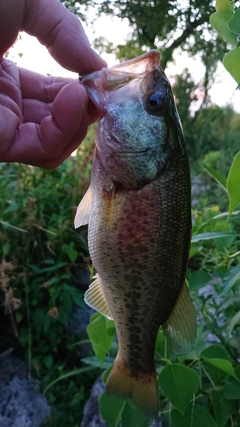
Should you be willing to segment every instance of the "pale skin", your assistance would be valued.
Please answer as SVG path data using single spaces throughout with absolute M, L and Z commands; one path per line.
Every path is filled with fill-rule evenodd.
M 36 37 L 48 50 L 55 60 L 65 68 L 83 75 L 102 68 L 107 65 L 91 48 L 83 29 L 77 17 L 72 14 L 57 0 L 0 0 L 0 162 L 19 162 L 47 168 L 54 168 L 63 162 L 79 145 L 85 136 L 89 125 L 97 119 L 98 115 L 83 86 L 76 80 L 57 77 L 47 77 L 22 68 L 17 67 L 14 63 L 2 57 L 16 40 L 20 30 Z

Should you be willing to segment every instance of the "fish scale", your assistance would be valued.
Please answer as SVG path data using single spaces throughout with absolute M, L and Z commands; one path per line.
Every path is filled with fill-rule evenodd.
M 83 78 L 82 82 L 102 115 L 96 137 L 96 147 L 91 180 L 91 188 L 78 207 L 75 224 L 79 226 L 89 220 L 88 237 L 90 255 L 98 274 L 85 296 L 85 301 L 104 315 L 114 319 L 118 338 L 119 350 L 106 385 L 108 391 L 122 397 L 130 398 L 149 415 L 156 416 L 158 412 L 158 397 L 154 357 L 154 350 L 158 330 L 161 325 L 169 342 L 176 352 L 188 352 L 195 339 L 196 328 L 195 315 L 185 280 L 191 232 L 191 203 L 189 166 L 181 126 L 169 84 L 164 73 L 158 65 L 159 55 L 156 51 L 151 51 L 145 55 L 108 70 L 104 69 Z M 134 63 L 139 72 L 134 75 Z

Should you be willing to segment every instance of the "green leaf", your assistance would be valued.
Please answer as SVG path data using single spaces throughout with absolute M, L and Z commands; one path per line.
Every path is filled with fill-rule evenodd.
M 214 417 L 217 423 L 217 427 L 224 427 L 234 410 L 233 406 L 233 402 L 232 402 L 228 400 L 223 396 L 222 392 L 218 390 L 214 390 L 211 394 L 210 396 L 213 408 Z
M 109 427 L 118 427 L 120 421 L 122 416 L 122 414 L 126 404 L 126 400 L 121 399 L 113 395 L 107 394 L 106 392 L 101 395 L 101 396 L 99 400 L 99 405 L 101 413 L 103 417 L 106 421 Z
M 213 344 L 202 351 L 201 355 L 208 358 L 218 358 L 226 360 L 230 360 L 229 355 L 226 349 L 222 347 L 217 344 Z
M 149 417 L 146 416 L 143 411 L 142 412 L 139 408 L 134 405 L 134 407 L 128 403 L 127 403 L 124 408 L 123 415 L 122 413 L 121 427 L 148 427 L 149 421 Z
M 229 355 L 225 348 L 222 347 L 216 344 L 215 344 L 208 347 L 201 352 L 200 357 L 201 358 L 206 361 L 205 358 L 214 359 L 220 359 L 224 360 L 229 361 Z M 207 370 L 209 375 L 214 383 L 214 384 L 218 385 L 222 385 L 223 382 L 228 378 L 228 374 L 224 371 L 214 364 L 209 363 L 207 367 Z
M 202 167 L 206 170 L 209 175 L 216 180 L 221 187 L 225 190 L 226 190 L 226 188 L 227 178 L 219 172 L 212 168 L 208 166 L 201 163 L 200 163 Z
M 84 372 L 90 371 L 94 369 L 94 367 L 90 366 L 86 366 L 88 367 L 83 367 L 79 369 L 74 370 L 66 374 L 62 375 L 58 378 L 51 382 L 45 389 L 43 393 L 45 395 L 48 390 L 55 384 L 58 382 L 68 378 L 72 376 L 75 376 L 80 374 Z
M 237 47 L 233 49 L 225 54 L 223 58 L 223 64 L 229 73 L 230 73 L 237 83 L 238 85 L 240 82 L 240 47 Z
M 74 303 L 80 307 L 84 308 L 85 306 L 85 304 L 83 298 L 83 294 L 80 290 L 73 286 L 67 285 L 65 283 L 64 287 L 69 293 L 71 296 L 74 302 Z
M 189 288 L 190 292 L 193 292 L 199 290 L 211 281 L 211 277 L 206 271 L 202 270 L 199 270 L 194 272 L 190 275 L 189 282 Z
M 112 342 L 115 335 L 114 323 L 98 313 L 95 313 L 92 317 L 90 323 L 87 327 L 87 332 L 89 336 L 92 345 L 95 353 L 101 364 L 103 362 L 110 348 Z
M 229 210 L 230 214 L 233 212 L 236 207 L 240 202 L 240 152 L 238 152 L 234 158 L 233 162 L 230 169 L 227 180 L 227 186 L 229 201 Z M 239 55 L 239 59 L 240 61 L 240 57 Z M 240 67 L 240 63 L 239 61 L 239 65 Z
M 224 386 L 223 392 L 224 396 L 228 399 L 240 399 L 240 386 L 236 386 L 236 385 L 229 382 L 226 382 Z
M 240 34 L 240 8 L 238 8 L 235 12 L 230 20 L 229 19 L 228 26 L 229 30 L 237 34 Z
M 45 335 L 47 335 L 48 331 L 53 319 L 50 315 L 46 313 L 44 317 L 43 318 L 43 326 Z
M 102 368 L 103 369 L 107 369 L 112 368 L 113 362 L 114 362 L 114 358 L 108 356 L 106 357 L 105 358 L 103 363 L 100 363 L 99 359 L 95 356 L 92 356 L 88 357 L 81 359 L 82 361 L 83 362 L 94 367 Z
M 216 11 L 220 13 L 221 14 L 233 14 L 233 11 L 234 1 L 224 0 L 216 0 Z
M 229 327 L 227 329 L 227 334 L 229 338 L 232 333 L 233 329 L 234 328 L 236 324 L 240 322 L 240 311 L 238 311 L 232 318 L 230 322 Z
M 219 238 L 226 237 L 230 236 L 237 237 L 240 235 L 239 233 L 225 232 L 210 232 L 208 233 L 202 233 L 195 235 L 192 236 L 192 243 L 195 243 L 202 240 L 218 239 Z
M 228 360 L 221 359 L 217 358 L 208 358 L 202 355 L 203 360 L 204 360 L 208 363 L 216 367 L 234 378 L 240 381 L 237 376 L 234 370 L 232 363 Z
M 231 18 L 233 14 L 228 8 L 226 11 L 218 12 L 213 13 L 210 17 L 210 23 L 212 26 L 218 33 L 223 39 L 225 42 L 230 44 L 235 47 L 237 44 L 237 39 L 236 34 L 229 29 L 228 24 L 228 23 Z M 230 3 L 229 0 L 228 3 Z
M 44 356 L 44 363 L 45 365 L 48 369 L 51 368 L 52 364 L 53 366 L 53 358 L 51 353 L 49 354 Z
M 202 406 L 196 404 L 194 405 L 190 404 L 187 408 L 183 416 L 176 410 L 175 409 L 171 411 L 171 420 L 174 427 L 204 427 L 202 426 L 211 427 L 217 427 L 217 426 L 214 420 L 210 414 L 207 410 L 207 409 Z
M 15 319 L 17 323 L 20 323 L 23 318 L 23 315 L 21 313 L 17 312 L 15 312 Z
M 226 295 L 233 286 L 234 285 L 236 281 L 240 279 L 240 265 L 235 265 L 237 266 L 232 267 L 227 274 L 222 283 L 222 287 L 223 289 L 220 294 L 222 296 Z
M 182 415 L 191 400 L 199 385 L 199 377 L 196 371 L 185 366 L 180 364 L 175 364 L 173 365 L 166 365 L 161 372 L 158 379 L 160 387 L 166 396 Z
M 67 252 L 70 260 L 71 262 L 75 262 L 78 256 L 78 252 L 74 249 L 74 244 L 72 241 L 68 246 Z

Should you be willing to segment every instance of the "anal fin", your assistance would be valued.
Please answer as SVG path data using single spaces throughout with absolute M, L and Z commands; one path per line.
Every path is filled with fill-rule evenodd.
M 180 354 L 188 353 L 192 349 L 194 342 L 196 338 L 196 316 L 186 282 L 183 286 L 176 303 L 167 321 L 162 325 L 163 331 L 175 353 Z
M 112 315 L 107 303 L 104 293 L 102 285 L 101 280 L 98 274 L 96 274 L 94 282 L 90 283 L 89 289 L 85 292 L 84 299 L 85 303 L 100 313 L 107 318 L 112 320 Z

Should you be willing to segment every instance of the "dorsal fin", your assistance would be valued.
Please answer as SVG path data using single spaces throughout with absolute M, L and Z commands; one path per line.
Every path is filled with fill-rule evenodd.
M 100 313 L 107 318 L 112 320 L 112 315 L 107 303 L 104 293 L 101 280 L 98 274 L 96 274 L 94 282 L 90 283 L 89 289 L 85 292 L 84 299 L 85 303 Z
M 77 228 L 83 225 L 84 225 L 88 224 L 90 215 L 91 206 L 92 196 L 92 192 L 91 187 L 90 185 L 87 191 L 81 201 L 77 209 L 76 216 L 75 214 L 74 224 L 75 228 Z

